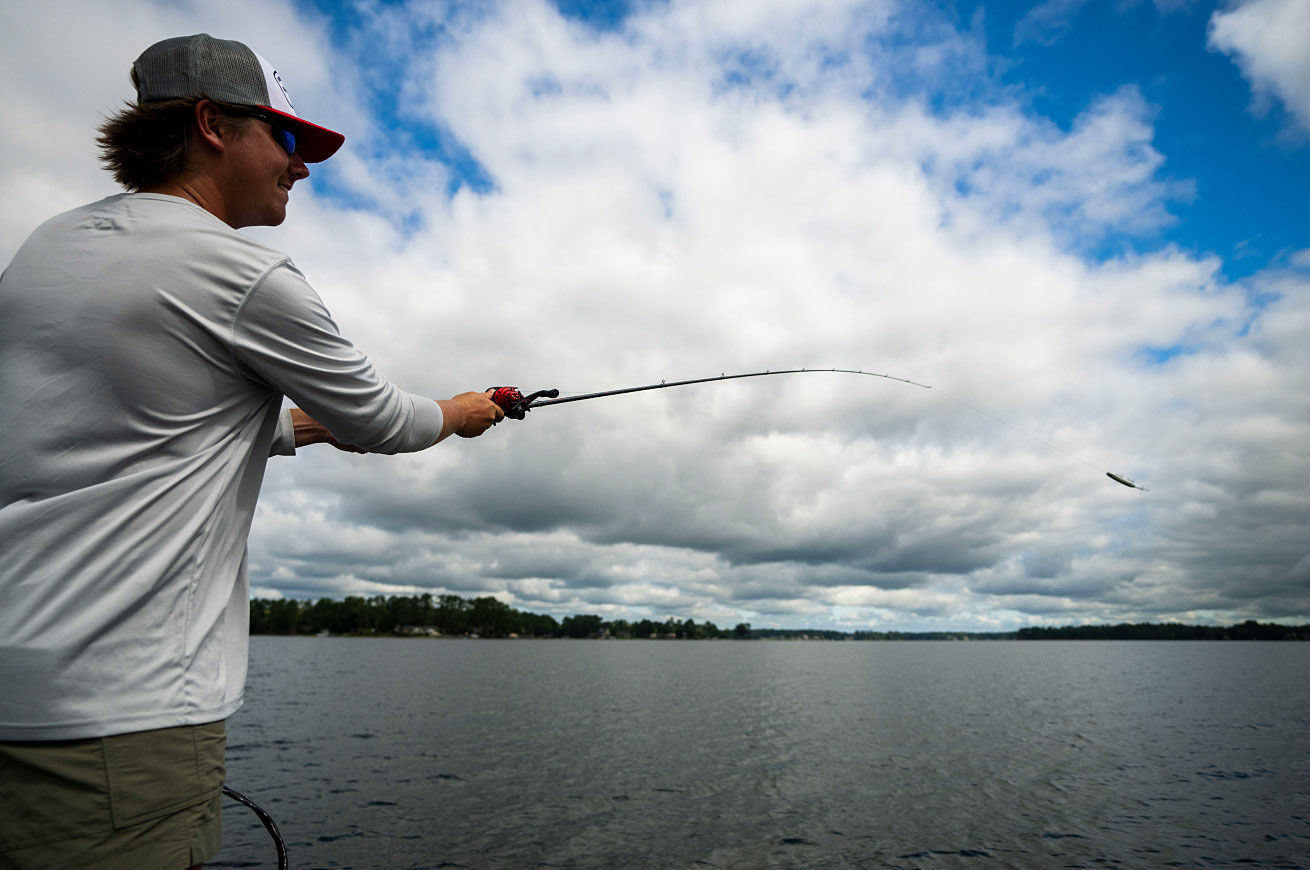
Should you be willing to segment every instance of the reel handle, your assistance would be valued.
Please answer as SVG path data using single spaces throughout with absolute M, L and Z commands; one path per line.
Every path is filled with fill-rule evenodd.
M 492 401 L 504 411 L 506 416 L 513 419 L 522 420 L 530 409 L 533 402 L 542 397 L 551 398 L 557 397 L 560 392 L 556 389 L 540 390 L 525 396 L 515 387 L 504 386 L 489 388 Z

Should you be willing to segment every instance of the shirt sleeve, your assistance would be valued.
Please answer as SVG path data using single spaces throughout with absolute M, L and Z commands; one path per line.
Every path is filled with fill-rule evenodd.
M 283 409 L 279 415 L 277 428 L 275 431 L 273 440 L 270 445 L 269 456 L 288 455 L 295 455 L 294 423 L 289 409 Z
M 269 270 L 241 302 L 234 323 L 233 348 L 237 363 L 251 378 L 281 392 L 325 426 L 338 441 L 378 453 L 413 452 L 431 447 L 439 438 L 443 422 L 440 407 L 434 400 L 404 391 L 378 373 L 369 358 L 342 336 L 324 304 L 293 263 L 286 260 Z M 275 436 L 275 448 L 284 436 Z

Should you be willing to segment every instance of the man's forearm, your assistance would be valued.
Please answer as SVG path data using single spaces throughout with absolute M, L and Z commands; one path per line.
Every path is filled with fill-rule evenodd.
M 435 400 L 442 412 L 442 428 L 437 443 L 455 433 L 465 438 L 477 437 L 504 417 L 504 412 L 492 402 L 486 393 L 468 392 L 446 400 Z M 366 453 L 367 451 L 338 442 L 328 428 L 299 408 L 293 408 L 290 412 L 292 418 L 295 448 L 318 443 L 326 443 L 346 452 Z
M 436 400 L 436 404 L 441 408 L 443 422 L 441 431 L 436 443 L 440 442 L 456 432 L 464 423 L 465 411 L 453 398 L 444 400 Z

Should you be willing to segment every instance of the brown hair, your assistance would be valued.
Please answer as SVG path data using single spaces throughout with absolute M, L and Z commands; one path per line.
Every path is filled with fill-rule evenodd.
M 125 104 L 126 108 L 107 118 L 100 127 L 97 142 L 101 152 L 101 161 L 122 187 L 134 192 L 157 187 L 184 176 L 189 167 L 189 143 L 196 126 L 194 108 L 204 97 L 198 97 Z M 249 107 L 210 100 L 228 119 L 228 126 L 235 131 L 242 130 L 250 121 L 243 114 Z

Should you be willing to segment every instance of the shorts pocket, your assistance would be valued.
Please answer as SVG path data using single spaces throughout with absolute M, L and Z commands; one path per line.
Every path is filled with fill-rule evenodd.
M 104 740 L 105 760 L 113 825 L 120 829 L 173 813 L 219 795 L 224 780 L 225 729 L 223 721 L 199 726 L 185 726 L 115 736 Z

